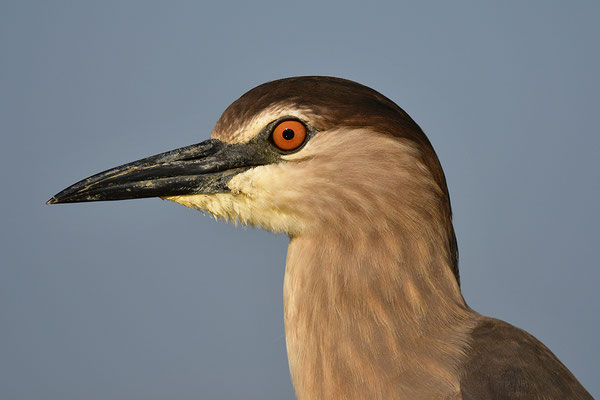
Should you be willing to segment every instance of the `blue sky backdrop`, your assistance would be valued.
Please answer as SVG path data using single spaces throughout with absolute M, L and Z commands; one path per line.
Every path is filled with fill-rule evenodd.
M 450 189 L 461 256 L 462 289 L 469 304 L 483 314 L 498 317 L 527 330 L 546 343 L 596 397 L 600 396 L 598 368 L 600 323 L 599 283 L 600 111 L 598 1 L 418 2 L 345 2 L 51 1 L 0 1 L 0 203 L 0 398 L 5 399 L 293 399 L 286 358 L 282 310 L 282 285 L 287 238 L 259 230 L 235 228 L 178 205 L 154 199 L 60 206 L 43 205 L 50 196 L 87 175 L 142 157 L 207 139 L 222 110 L 247 90 L 266 81 L 294 75 L 334 75 L 358 81 L 376 89 L 402 106 L 428 134 L 444 166 Z

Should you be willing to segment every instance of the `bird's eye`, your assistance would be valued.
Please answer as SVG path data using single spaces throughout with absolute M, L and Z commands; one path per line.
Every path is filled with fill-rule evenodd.
M 274 130 L 272 135 L 272 139 L 275 145 L 281 150 L 288 151 L 294 150 L 300 147 L 304 142 L 306 138 L 306 129 L 305 125 L 298 121 L 292 120 L 284 121 L 277 125 Z

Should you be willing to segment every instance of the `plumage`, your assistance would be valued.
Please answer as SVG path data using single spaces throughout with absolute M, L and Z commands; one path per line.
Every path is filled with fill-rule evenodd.
M 482 318 L 470 334 L 469 357 L 464 365 L 461 381 L 461 394 L 463 400 L 489 399 L 513 399 L 517 400 L 534 399 L 592 399 L 591 395 L 585 390 L 573 375 L 557 358 L 552 352 L 532 335 L 503 321 L 491 318 Z
M 213 130 L 212 140 L 112 169 L 76 184 L 53 197 L 49 203 L 158 196 L 211 213 L 221 218 L 288 234 L 290 238 L 284 284 L 284 315 L 290 371 L 298 399 L 592 399 L 568 369 L 541 343 L 527 333 L 504 322 L 479 315 L 467 305 L 460 291 L 457 245 L 453 227 L 450 200 L 443 170 L 430 142 L 416 123 L 396 104 L 374 90 L 348 80 L 326 77 L 298 77 L 269 82 L 249 91 L 227 108 Z M 274 128 L 290 118 L 306 126 L 306 141 L 292 151 L 277 149 L 273 140 Z

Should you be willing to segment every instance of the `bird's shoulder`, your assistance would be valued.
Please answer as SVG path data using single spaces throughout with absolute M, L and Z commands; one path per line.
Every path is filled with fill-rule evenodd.
M 504 399 L 592 399 L 591 395 L 587 392 L 574 376 L 546 346 L 529 333 L 501 320 L 483 317 L 471 333 L 471 342 L 466 361 L 463 365 L 460 387 L 463 400 Z

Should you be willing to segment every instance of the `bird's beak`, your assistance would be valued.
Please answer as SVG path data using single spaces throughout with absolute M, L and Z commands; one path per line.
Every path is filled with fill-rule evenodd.
M 254 166 L 266 164 L 273 161 L 272 156 L 262 151 L 260 147 L 253 143 L 239 144 L 228 144 L 215 139 L 211 139 L 206 141 L 149 157 L 113 168 L 80 181 L 53 196 L 46 204 L 115 200 L 154 197 L 162 197 L 193 194 L 230 192 L 226 184 L 233 176 Z

